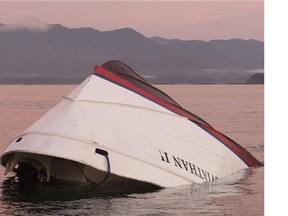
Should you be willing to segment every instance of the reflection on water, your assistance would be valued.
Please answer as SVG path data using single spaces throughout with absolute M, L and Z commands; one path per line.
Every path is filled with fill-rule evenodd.
M 236 203 L 230 201 L 240 197 L 243 198 L 255 195 L 255 189 L 248 187 L 253 185 L 253 175 L 264 168 L 242 170 L 234 175 L 212 182 L 200 184 L 187 185 L 174 188 L 140 191 L 103 191 L 86 186 L 64 185 L 53 185 L 37 183 L 29 184 L 22 184 L 10 178 L 2 182 L 1 190 L 2 214 L 9 215 L 26 215 L 30 214 L 37 215 L 121 215 L 199 215 L 203 214 L 208 215 L 221 215 L 231 211 L 233 207 L 235 215 L 246 213 L 243 209 L 245 206 L 238 207 Z M 261 210 L 260 213 L 253 215 L 261 215 Z
M 5 108 L 28 109 L 36 109 L 34 108 L 41 109 L 47 109 L 53 107 L 55 104 L 53 102 L 45 101 L 23 101 L 20 103 L 16 100 L 9 100 L 5 101 L 0 101 L 0 107 Z
M 102 215 L 102 213 L 111 211 L 109 203 L 111 199 L 125 199 L 129 198 L 129 194 L 133 194 L 136 193 L 141 194 L 158 191 L 149 189 L 140 191 L 135 191 L 107 190 L 103 191 L 86 185 L 80 185 L 66 184 L 58 185 L 44 184 L 35 182 L 31 183 L 22 183 L 14 180 L 14 178 L 8 178 L 2 182 L 1 189 L 1 200 L 2 204 L 0 213 L 8 215 L 25 215 L 29 214 L 38 215 L 81 215 L 86 214 L 92 215 L 96 213 Z M 129 213 L 129 209 L 127 209 L 127 213 Z

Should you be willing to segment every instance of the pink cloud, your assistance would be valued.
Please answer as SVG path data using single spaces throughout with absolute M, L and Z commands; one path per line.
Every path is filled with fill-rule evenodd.
M 155 2 L 143 1 L 136 2 L 122 1 L 112 2 L 108 1 L 94 2 L 82 2 L 78 1 L 74 2 L 38 2 L 0 2 L 0 22 L 11 24 L 20 23 L 24 20 L 33 19 L 41 20 L 42 22 L 52 24 L 59 23 L 68 27 L 91 27 L 103 31 L 127 27 L 133 28 L 147 36 L 159 36 L 169 38 L 194 39 L 199 39 L 208 40 L 216 38 L 250 38 L 263 40 L 264 12 L 264 1 L 229 1 L 167 1 L 163 2 L 159 1 Z

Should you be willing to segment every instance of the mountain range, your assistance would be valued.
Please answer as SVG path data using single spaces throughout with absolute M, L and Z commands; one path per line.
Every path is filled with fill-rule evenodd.
M 264 71 L 264 43 L 260 41 L 236 39 L 203 41 L 196 40 L 167 39 L 158 37 L 146 37 L 140 33 L 130 28 L 126 28 L 109 31 L 101 31 L 91 28 L 68 28 L 58 24 L 45 26 L 48 28 L 30 28 L 0 24 L 0 83 L 78 83 L 91 73 L 95 64 L 100 65 L 111 59 L 116 59 L 124 62 L 149 81 L 155 83 L 245 83 L 253 73 Z

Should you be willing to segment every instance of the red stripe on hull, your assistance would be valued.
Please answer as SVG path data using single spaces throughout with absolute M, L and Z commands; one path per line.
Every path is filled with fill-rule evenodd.
M 210 127 L 208 127 L 205 125 L 198 125 L 225 145 L 232 151 L 249 167 L 263 166 L 262 165 L 254 156 L 253 156 L 245 149 L 234 141 L 228 137 L 216 130 Z

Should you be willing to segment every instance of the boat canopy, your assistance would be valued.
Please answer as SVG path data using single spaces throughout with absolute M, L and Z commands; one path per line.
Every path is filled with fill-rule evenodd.
M 142 77 L 135 72 L 127 65 L 120 61 L 116 60 L 112 60 L 103 64 L 101 67 L 102 68 L 113 73 L 132 84 L 139 88 L 143 90 L 150 95 L 155 99 L 153 101 L 166 108 L 174 112 L 190 119 L 191 120 L 205 125 L 211 127 L 208 123 L 199 117 L 190 112 L 186 110 L 168 95 L 162 91 L 156 88 L 151 85 Z M 139 90 L 128 88 L 143 96 Z M 100 66 L 96 66 L 94 72 L 97 76 L 99 70 L 96 69 Z M 151 99 L 147 95 L 146 98 Z M 124 87 L 128 87 L 125 84 Z
M 108 70 L 117 74 L 124 79 L 128 80 L 138 86 L 144 89 L 148 92 L 154 95 L 155 95 L 165 101 L 175 105 L 179 107 L 181 107 L 178 103 L 166 94 L 160 90 L 150 85 L 144 78 L 140 76 L 136 73 L 128 66 L 125 64 L 121 62 L 116 60 L 106 62 L 101 66 L 107 70 Z

